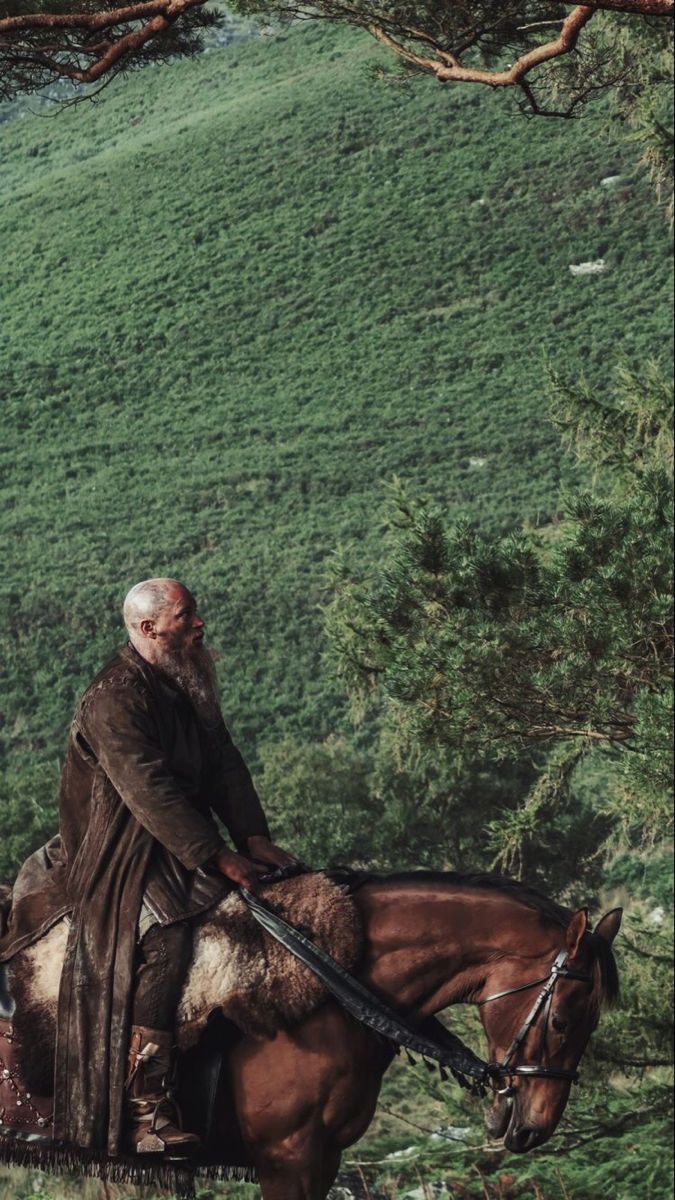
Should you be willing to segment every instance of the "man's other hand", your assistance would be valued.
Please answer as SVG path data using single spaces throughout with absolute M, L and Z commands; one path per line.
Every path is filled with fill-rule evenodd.
M 298 860 L 282 849 L 273 844 L 267 837 L 257 835 L 248 839 L 247 848 L 250 855 L 260 862 L 272 867 L 284 867 L 295 865 Z
M 220 872 L 234 883 L 251 891 L 255 891 L 260 876 L 265 874 L 265 868 L 234 852 L 224 848 L 217 855 L 214 861 L 214 865 Z

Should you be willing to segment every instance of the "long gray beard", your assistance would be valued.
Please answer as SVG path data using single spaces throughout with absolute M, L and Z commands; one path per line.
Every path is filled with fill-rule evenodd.
M 216 725 L 221 716 L 221 712 L 214 659 L 209 650 L 202 646 L 195 649 L 187 654 L 178 654 L 166 651 L 159 655 L 156 665 L 189 700 L 200 718 L 208 726 Z

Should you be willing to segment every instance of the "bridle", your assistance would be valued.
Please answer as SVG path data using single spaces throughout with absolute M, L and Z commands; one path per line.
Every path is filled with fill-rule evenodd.
M 569 956 L 568 949 L 561 949 L 555 958 L 548 976 L 489 996 L 478 1002 L 478 1008 L 498 1000 L 528 990 L 543 983 L 544 985 L 502 1059 L 498 1062 L 490 1064 L 488 1071 L 493 1083 L 515 1076 L 552 1078 L 578 1083 L 579 1076 L 576 1070 L 544 1066 L 541 1061 L 545 1053 L 553 995 L 557 981 L 562 978 L 592 983 L 591 976 L 574 970 L 567 965 Z M 535 1022 L 542 1011 L 543 1017 L 537 1059 L 533 1064 L 512 1064 L 512 1060 L 525 1041 Z M 499 1095 L 512 1095 L 512 1089 L 508 1086 L 497 1090 Z

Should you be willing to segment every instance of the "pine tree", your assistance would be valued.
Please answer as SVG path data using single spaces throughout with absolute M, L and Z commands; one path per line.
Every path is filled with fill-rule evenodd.
M 342 574 L 326 616 L 334 663 L 353 692 L 384 697 L 405 741 L 439 747 L 466 758 L 516 758 L 525 751 L 556 746 L 554 763 L 560 787 L 569 776 L 569 768 L 596 746 L 619 763 L 635 817 L 661 831 L 668 818 L 672 752 L 669 734 L 672 709 L 672 412 L 669 389 L 652 369 L 643 382 L 627 372 L 620 373 L 611 403 L 555 380 L 553 417 L 569 445 L 595 463 L 595 484 L 569 500 L 565 519 L 559 525 L 492 538 L 463 521 L 446 530 L 441 514 L 424 503 L 412 504 L 398 485 L 392 489 L 392 524 L 396 532 L 388 558 L 378 574 L 361 581 Z

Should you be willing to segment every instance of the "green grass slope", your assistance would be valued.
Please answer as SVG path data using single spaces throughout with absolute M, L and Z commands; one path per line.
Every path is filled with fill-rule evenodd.
M 122 636 L 117 610 L 129 584 L 150 574 L 178 574 L 204 597 L 235 735 L 251 756 L 261 742 L 293 730 L 323 737 L 341 719 L 336 687 L 321 674 L 319 602 L 324 564 L 339 542 L 354 538 L 356 557 L 378 555 L 382 483 L 396 473 L 421 492 L 492 527 L 546 521 L 556 509 L 565 470 L 541 395 L 545 358 L 606 387 L 619 355 L 634 363 L 668 353 L 669 231 L 626 142 L 608 140 L 600 120 L 523 123 L 508 100 L 476 90 L 448 91 L 426 82 L 409 88 L 375 82 L 366 69 L 375 52 L 365 36 L 313 27 L 244 43 L 115 82 L 98 102 L 48 117 L 28 113 L 1 126 L 0 239 L 3 249 L 0 359 L 5 563 L 2 578 L 4 693 L 1 737 L 8 792 L 29 798 L 51 787 L 75 695 Z M 572 276 L 570 264 L 602 258 L 607 269 L 596 276 Z

